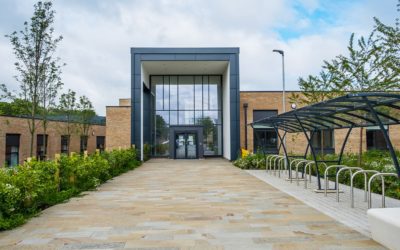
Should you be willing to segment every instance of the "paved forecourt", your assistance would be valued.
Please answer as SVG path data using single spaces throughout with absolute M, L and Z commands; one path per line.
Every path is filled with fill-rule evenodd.
M 30 220 L 27 224 L 14 230 L 0 233 L 0 248 L 9 249 L 17 248 L 38 249 L 120 249 L 124 248 L 139 249 L 316 249 L 384 249 L 367 237 L 351 229 L 251 175 L 245 171 L 233 167 L 230 162 L 222 159 L 186 160 L 153 159 L 146 163 L 142 167 L 116 178 L 101 186 L 97 191 L 89 192 L 83 197 L 72 199 L 66 203 L 57 205 L 46 210 L 39 216 Z

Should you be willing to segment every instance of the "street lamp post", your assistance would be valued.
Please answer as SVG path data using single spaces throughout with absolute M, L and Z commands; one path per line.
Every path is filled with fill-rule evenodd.
M 282 57 L 282 85 L 283 89 L 282 96 L 282 112 L 285 113 L 286 111 L 286 106 L 285 83 L 285 75 L 284 58 L 284 51 L 282 50 L 274 49 L 273 52 L 279 53 Z M 283 145 L 286 149 L 286 136 L 283 141 Z M 285 168 L 287 168 L 287 163 L 288 159 L 286 159 L 285 164 Z M 279 155 L 279 152 L 278 153 Z

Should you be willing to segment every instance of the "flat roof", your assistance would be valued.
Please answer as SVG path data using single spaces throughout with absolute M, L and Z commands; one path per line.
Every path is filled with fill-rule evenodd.
M 178 47 L 131 47 L 131 52 L 132 54 L 136 53 L 147 54 L 238 54 L 241 48 L 237 47 L 188 47 L 184 48 Z

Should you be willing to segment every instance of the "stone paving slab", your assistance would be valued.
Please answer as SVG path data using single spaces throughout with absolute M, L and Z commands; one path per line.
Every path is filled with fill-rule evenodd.
M 369 238 L 249 174 L 245 171 L 236 168 L 228 161 L 221 159 L 193 160 L 179 160 L 153 159 L 137 169 L 120 176 L 102 185 L 97 191 L 89 192 L 83 197 L 73 198 L 69 202 L 51 207 L 43 211 L 41 215 L 32 219 L 26 224 L 16 229 L 0 233 L 0 249 L 7 249 L 308 249 L 385 249 Z
M 370 232 L 367 214 L 368 206 L 367 202 L 364 201 L 364 190 L 354 188 L 354 208 L 351 208 L 350 201 L 350 187 L 346 185 L 340 184 L 340 190 L 344 192 L 340 194 L 340 202 L 337 202 L 336 197 L 336 193 L 328 193 L 326 198 L 323 193 L 317 193 L 313 190 L 317 189 L 317 181 L 316 177 L 312 176 L 312 182 L 307 185 L 307 189 L 304 188 L 304 183 L 297 185 L 296 181 L 290 182 L 285 180 L 287 176 L 286 174 L 282 174 L 281 178 L 273 174 L 264 170 L 246 170 L 247 172 L 265 182 L 305 203 L 310 206 L 335 219 L 363 234 L 370 238 Z M 379 194 L 372 194 L 372 203 L 373 207 L 381 207 L 382 196 Z M 400 207 L 400 201 L 386 196 L 386 207 Z M 329 186 L 334 187 L 335 183 L 329 180 Z M 325 183 L 323 179 L 321 179 L 322 185 Z

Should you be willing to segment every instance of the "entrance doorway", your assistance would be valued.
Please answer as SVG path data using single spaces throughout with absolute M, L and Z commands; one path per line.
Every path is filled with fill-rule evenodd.
M 175 153 L 176 159 L 197 159 L 198 157 L 198 153 L 197 155 L 198 149 L 198 142 L 197 133 L 191 132 L 182 132 L 180 133 L 176 133 L 175 138 Z

